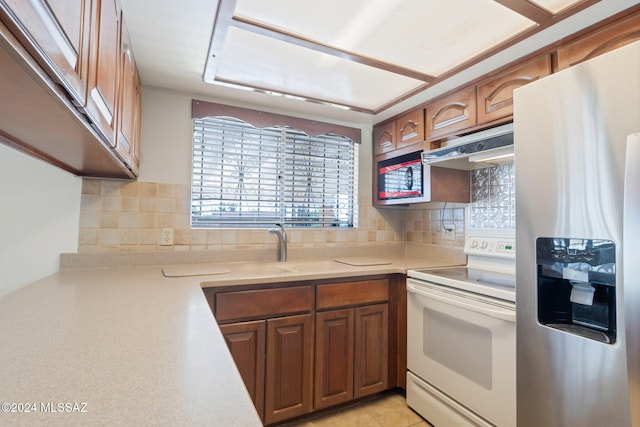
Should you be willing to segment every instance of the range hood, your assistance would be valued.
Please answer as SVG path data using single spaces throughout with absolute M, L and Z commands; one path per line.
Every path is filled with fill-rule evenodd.
M 422 152 L 422 164 L 454 169 L 471 170 L 493 166 L 512 161 L 514 152 L 513 141 L 513 123 L 504 125 L 467 135 L 448 141 L 447 145 L 435 150 Z

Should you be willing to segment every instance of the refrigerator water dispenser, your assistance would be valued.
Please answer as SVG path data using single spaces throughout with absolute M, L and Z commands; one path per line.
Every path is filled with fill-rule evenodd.
M 537 264 L 538 320 L 543 325 L 594 340 L 610 344 L 616 342 L 616 291 L 615 244 L 609 240 L 562 238 L 538 238 L 536 242 Z

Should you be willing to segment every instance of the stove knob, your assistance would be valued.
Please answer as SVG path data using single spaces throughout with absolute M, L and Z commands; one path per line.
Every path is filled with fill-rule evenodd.
M 472 249 L 476 249 L 478 246 L 478 241 L 476 240 L 472 240 L 470 243 L 470 245 Z
M 483 241 L 481 245 L 481 249 L 486 249 L 488 247 L 488 243 L 487 241 Z

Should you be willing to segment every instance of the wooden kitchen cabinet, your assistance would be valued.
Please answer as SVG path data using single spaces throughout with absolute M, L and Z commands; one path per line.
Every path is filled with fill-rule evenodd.
M 556 71 L 562 70 L 610 51 L 635 41 L 640 40 L 640 15 L 636 14 L 601 28 L 570 43 L 562 46 L 556 51 L 557 58 Z
M 261 419 L 264 419 L 264 394 L 266 341 L 266 325 L 265 321 L 254 321 L 231 324 L 219 326 L 226 343 L 235 362 L 258 413 Z
M 406 351 L 397 347 L 406 344 L 406 320 L 398 319 L 406 310 L 404 296 L 405 275 L 360 277 L 347 281 L 339 279 L 297 283 L 204 288 L 204 293 L 245 384 L 265 425 L 276 424 L 309 413 L 403 385 L 406 368 Z
M 121 81 L 119 86 L 118 107 L 118 130 L 116 138 L 116 150 L 124 162 L 137 174 L 139 167 L 139 141 L 141 117 L 141 85 L 127 26 L 124 16 L 121 12 L 120 59 L 120 71 Z
M 311 285 L 235 290 L 212 288 L 206 288 L 204 292 L 218 322 L 222 333 L 260 416 L 267 425 L 311 412 L 313 408 L 313 289 Z
M 88 93 L 85 111 L 96 129 L 110 146 L 115 147 L 116 143 L 116 116 L 117 98 L 119 41 L 120 27 L 120 15 L 118 5 L 115 0 L 93 0 L 94 8 L 92 28 L 92 44 L 90 54 L 90 62 L 88 82 Z
M 62 85 L 71 96 L 74 103 L 81 106 L 85 103 L 87 89 L 91 20 L 91 0 L 7 0 L 0 0 L 1 20 L 8 26 L 29 52 L 57 83 Z
M 25 153 L 80 176 L 128 179 L 137 177 L 139 162 L 139 149 L 141 86 L 127 30 L 120 25 L 123 20 L 119 0 L 0 0 L 0 85 L 5 101 L 0 108 L 0 141 Z M 37 115 L 38 121 L 30 120 Z
M 513 117 L 513 94 L 514 90 L 529 83 L 537 80 L 551 73 L 551 58 L 549 54 L 545 54 L 514 68 L 504 71 L 496 76 L 481 82 L 477 86 L 477 105 L 478 125 L 493 123 L 494 124 L 511 121 Z
M 392 152 L 424 141 L 425 137 L 424 112 L 424 108 L 418 108 L 402 115 L 402 116 L 392 121 L 376 125 L 373 129 L 373 134 L 374 154 L 378 155 Z
M 316 315 L 315 408 L 320 409 L 386 390 L 389 386 L 388 380 L 389 350 L 389 279 L 384 279 L 371 280 L 321 285 L 316 287 L 316 306 L 318 311 Z M 379 303 L 370 305 L 373 301 Z
M 430 103 L 426 107 L 426 125 L 427 139 L 432 140 L 459 133 L 465 129 L 476 126 L 477 122 L 476 93 L 476 86 L 472 86 L 463 89 Z
M 403 115 L 396 120 L 396 150 L 414 144 L 423 142 L 425 138 L 425 132 L 424 121 L 425 113 L 423 108 L 419 108 Z
M 312 398 L 313 365 L 312 328 L 312 314 L 306 314 L 267 320 L 267 346 L 266 367 L 265 412 L 264 418 L 265 424 L 269 424 L 281 421 L 311 412 L 313 403 Z
M 355 307 L 355 314 L 354 391 L 354 397 L 358 398 L 383 391 L 388 388 L 388 344 L 389 336 L 388 332 L 389 316 L 389 310 L 388 303 L 369 306 Z
M 320 409 L 352 400 L 354 395 L 354 341 L 355 337 L 354 310 L 351 308 L 347 309 L 325 311 L 316 313 L 316 344 L 315 367 L 315 408 Z
M 312 332 L 312 314 L 306 314 L 255 321 L 243 322 L 221 325 L 220 329 L 258 413 L 265 424 L 271 424 L 308 413 L 312 410 L 312 367 L 313 361 Z
M 373 131 L 373 136 L 374 152 L 376 155 L 393 151 L 396 149 L 396 124 L 395 120 L 390 122 L 374 126 Z
M 267 318 L 297 313 L 311 312 L 313 295 L 311 286 L 294 286 L 286 287 L 218 292 L 214 290 L 208 290 L 204 293 L 213 293 L 208 299 L 218 323 L 226 323 L 232 321 L 249 320 L 259 318 Z

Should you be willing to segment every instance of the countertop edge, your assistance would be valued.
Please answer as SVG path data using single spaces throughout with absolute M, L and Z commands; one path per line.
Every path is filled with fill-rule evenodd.
M 291 265 L 305 266 L 308 271 L 292 271 L 286 274 L 244 273 L 225 275 L 166 278 L 158 265 L 128 265 L 65 269 L 4 296 L 0 301 L 0 341 L 7 344 L 0 346 L 0 382 L 8 391 L 3 397 L 4 401 L 44 403 L 87 403 L 88 413 L 67 413 L 53 417 L 46 413 L 0 413 L 0 425 L 31 425 L 35 423 L 90 424 L 138 423 L 208 425 L 212 419 L 223 425 L 262 425 L 205 298 L 202 287 L 248 285 L 394 274 L 404 274 L 408 269 L 463 264 L 465 259 L 459 252 L 430 251 L 430 260 L 425 254 L 386 256 L 391 264 L 368 266 L 353 266 L 337 263 L 330 269 L 325 268 L 331 258 L 292 261 Z M 261 261 L 239 262 L 230 264 L 254 267 L 265 267 Z M 314 262 L 324 263 L 321 269 L 313 271 Z

